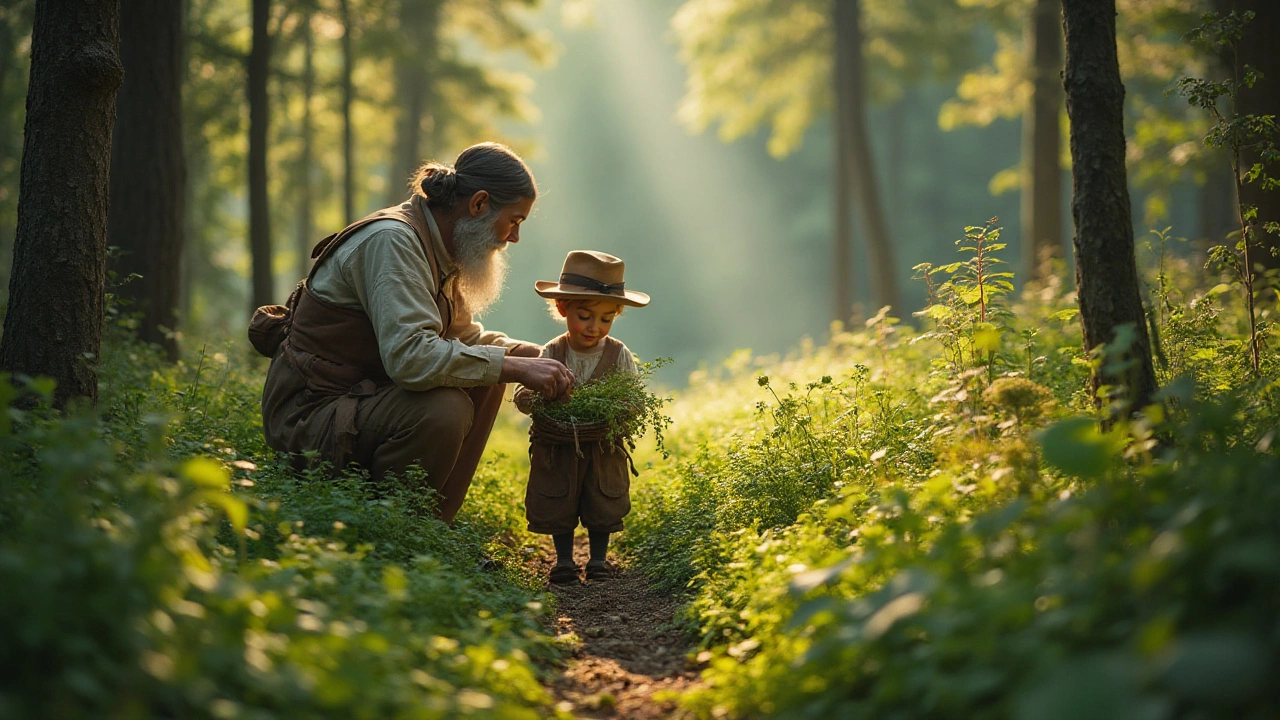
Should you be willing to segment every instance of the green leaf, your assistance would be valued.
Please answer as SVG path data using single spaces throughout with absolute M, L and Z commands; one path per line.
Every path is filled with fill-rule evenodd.
M 1077 417 L 1061 421 L 1044 430 L 1039 436 L 1045 459 L 1052 465 L 1067 474 L 1087 478 L 1100 476 L 1106 471 L 1123 446 L 1123 439 L 1113 434 L 1102 434 L 1095 419 L 1084 417 Z
M 180 472 L 181 476 L 201 488 L 227 489 L 230 485 L 230 474 L 221 464 L 212 458 L 204 457 L 195 457 L 182 464 Z
M 980 352 L 989 353 L 993 353 L 998 352 L 1001 348 L 1002 333 L 999 329 L 992 327 L 983 327 L 975 331 L 973 335 L 973 343 L 976 350 Z
M 830 566 L 807 571 L 798 574 L 792 579 L 789 588 L 793 595 L 802 595 L 821 585 L 827 584 L 840 575 L 841 572 L 852 564 L 853 559 L 847 559 Z
M 941 304 L 934 304 L 923 310 L 914 314 L 920 317 L 925 317 L 937 321 L 941 321 L 954 316 L 954 312 L 949 306 Z

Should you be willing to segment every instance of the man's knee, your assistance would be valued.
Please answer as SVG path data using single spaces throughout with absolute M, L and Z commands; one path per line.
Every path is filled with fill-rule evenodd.
M 438 388 L 422 393 L 415 403 L 416 422 L 413 423 L 414 434 L 423 442 L 460 445 L 472 426 L 475 410 L 473 401 L 466 392 L 458 388 Z

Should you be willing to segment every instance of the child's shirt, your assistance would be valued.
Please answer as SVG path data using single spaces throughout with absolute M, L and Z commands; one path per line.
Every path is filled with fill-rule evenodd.
M 568 346 L 565 349 L 565 364 L 574 376 L 574 386 L 578 387 L 591 379 L 595 371 L 607 345 L 607 341 L 603 339 L 593 348 L 587 352 L 579 352 Z M 635 360 L 628 348 L 623 343 L 614 366 L 615 371 L 631 374 L 636 374 L 638 370 Z M 551 357 L 550 350 L 550 343 L 543 346 L 541 357 Z
M 591 352 L 583 353 L 576 352 L 568 345 L 566 333 L 553 339 L 543 346 L 540 357 L 555 359 L 553 344 L 563 343 L 564 361 L 574 376 L 574 388 L 578 387 L 592 379 L 607 346 L 610 341 L 616 342 L 620 347 L 614 365 L 614 371 L 638 375 L 638 368 L 634 357 L 626 345 L 612 336 L 602 339 Z M 531 412 L 535 393 L 521 385 L 516 391 L 513 399 L 518 410 L 526 414 Z

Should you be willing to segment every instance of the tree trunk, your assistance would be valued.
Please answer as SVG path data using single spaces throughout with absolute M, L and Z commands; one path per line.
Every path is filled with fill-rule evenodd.
M 303 87 L 303 114 L 301 122 L 301 145 L 296 186 L 298 191 L 296 253 L 295 274 L 298 279 L 305 278 L 308 274 L 311 266 L 310 251 L 315 242 L 311 191 L 313 136 L 312 103 L 315 91 L 314 54 L 314 39 L 311 27 L 313 9 L 310 0 L 303 2 L 301 22 L 304 48 Z
M 867 131 L 863 47 L 859 0 L 838 0 L 834 5 L 834 23 L 836 32 L 835 75 L 837 102 L 837 134 L 845 139 L 836 143 L 845 149 L 838 161 L 845 163 L 867 239 L 873 292 L 878 306 L 900 307 L 893 250 L 879 196 L 879 188 Z
M 1077 290 L 1086 350 L 1091 350 L 1112 342 L 1124 326 L 1131 328 L 1133 339 L 1121 358 L 1108 358 L 1090 380 L 1096 398 L 1100 385 L 1124 386 L 1132 410 L 1148 406 L 1155 388 L 1150 346 L 1137 276 L 1131 210 L 1126 176 L 1123 113 L 1124 90 L 1117 61 L 1114 0 L 1062 0 L 1066 44 L 1064 87 L 1070 127 L 1070 148 L 1072 160 L 1072 206 Z
M 1280 3 L 1275 0 L 1234 0 L 1230 3 L 1237 12 L 1253 11 L 1256 16 L 1247 26 L 1237 47 L 1241 69 L 1247 64 L 1263 76 L 1254 87 L 1240 89 L 1235 108 L 1240 115 L 1273 115 L 1280 121 L 1280 48 L 1275 40 L 1280 34 Z M 1264 190 L 1259 182 L 1243 184 L 1240 193 L 1240 203 L 1257 207 L 1256 240 L 1266 250 L 1252 253 L 1255 261 L 1270 269 L 1280 268 L 1280 258 L 1273 257 L 1270 250 L 1280 248 L 1280 237 L 1268 234 L 1261 228 L 1263 223 L 1280 221 L 1280 190 Z M 1241 157 L 1242 171 L 1246 171 L 1261 160 L 1255 147 L 1244 148 Z M 1269 176 L 1280 177 L 1280 163 L 1272 163 L 1266 169 Z
M 1024 184 L 1021 201 L 1024 277 L 1038 279 L 1047 267 L 1043 261 L 1048 258 L 1060 259 L 1064 256 L 1061 221 L 1060 114 L 1062 103 L 1061 73 L 1062 69 L 1062 28 L 1059 11 L 1059 0 L 1036 0 L 1027 21 L 1026 42 L 1031 65 L 1033 91 L 1029 106 L 1023 118 L 1023 140 Z
M 252 269 L 252 308 L 274 303 L 271 230 L 270 224 L 267 166 L 267 148 L 269 121 L 268 94 L 268 78 L 271 48 L 269 32 L 270 0 L 252 0 L 253 39 L 247 65 L 247 79 L 250 121 L 249 129 L 248 172 L 250 225 L 249 238 Z
M 400 21 L 403 42 L 396 59 L 397 93 L 401 109 L 393 155 L 389 164 L 391 176 L 388 186 L 388 204 L 399 202 L 405 197 L 406 183 L 423 160 L 423 123 L 429 113 L 431 90 L 431 75 L 434 71 L 440 6 L 439 0 L 401 0 Z
M 36 6 L 31 44 L 32 52 L 9 307 L 0 344 L 0 368 L 10 373 L 52 377 L 57 383 L 54 402 L 61 408 L 74 396 L 97 400 L 97 383 L 94 365 L 101 349 L 111 141 L 115 117 L 115 99 L 123 74 L 119 53 L 119 0 L 86 0 L 76 3 L 42 0 Z
M 834 140 L 836 145 L 835 175 L 833 204 L 835 233 L 833 263 L 834 303 L 833 319 L 848 325 L 851 319 L 854 300 L 852 266 L 852 252 L 854 240 L 852 190 L 849 164 L 843 161 L 847 154 L 845 134 L 836 132 Z
M 184 226 L 186 168 L 184 155 L 181 104 L 184 40 L 181 4 L 170 0 L 120 0 L 121 58 L 126 74 L 117 99 L 117 114 L 111 160 L 111 205 L 108 223 L 108 242 L 121 250 L 115 265 L 118 279 L 134 273 L 140 276 L 124 284 L 119 291 L 142 315 L 137 337 L 162 346 L 171 360 L 177 360 L 178 348 L 173 332 L 176 326 Z
M 352 38 L 353 29 L 353 20 L 350 10 L 349 0 L 339 0 L 340 20 L 343 26 L 342 47 L 343 60 L 341 84 L 342 88 L 343 146 L 344 175 L 343 180 L 344 217 L 347 224 L 355 221 L 354 176 L 354 137 L 351 112 L 354 99 L 354 89 L 352 79 L 354 60 L 354 50 Z

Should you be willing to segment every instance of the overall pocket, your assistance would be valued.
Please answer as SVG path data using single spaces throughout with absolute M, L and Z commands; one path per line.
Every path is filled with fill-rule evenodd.
M 615 448 L 598 447 L 594 454 L 594 463 L 600 491 L 605 496 L 611 498 L 619 498 L 628 494 L 630 483 L 629 465 L 627 456 L 622 450 Z
M 536 443 L 530 446 L 530 475 L 529 482 L 530 490 L 543 497 L 562 498 L 569 494 L 571 476 L 575 470 L 572 448 Z

